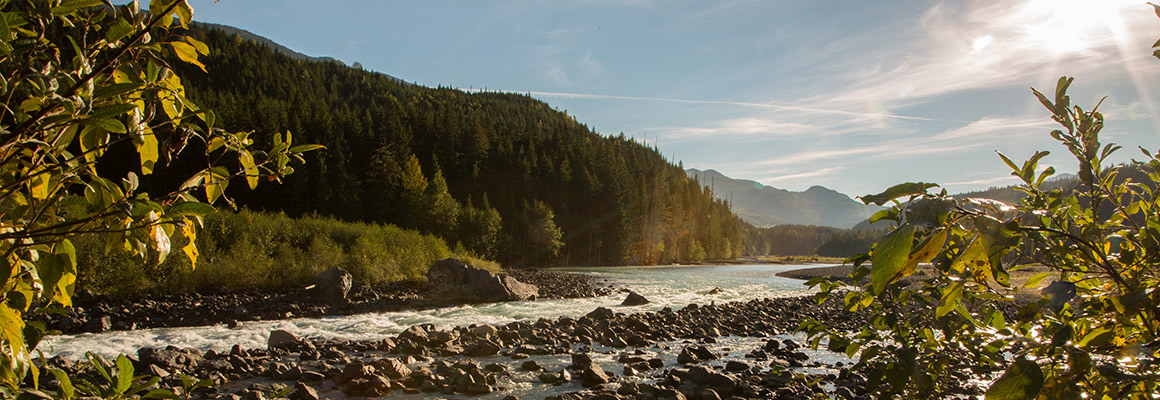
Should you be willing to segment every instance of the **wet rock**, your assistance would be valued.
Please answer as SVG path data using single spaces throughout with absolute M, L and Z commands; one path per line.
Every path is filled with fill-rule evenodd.
M 500 346 L 490 340 L 480 340 L 464 349 L 462 353 L 465 355 L 474 357 L 489 356 L 499 354 Z
M 612 310 L 605 307 L 598 307 L 598 308 L 587 314 L 586 317 L 597 320 L 602 319 L 612 318 L 615 314 Z
M 91 319 L 85 323 L 82 329 L 86 332 L 99 333 L 109 331 L 112 327 L 111 319 L 108 315 L 93 319 Z
M 678 356 L 677 361 L 682 364 L 687 364 L 698 363 L 703 361 L 714 360 L 718 358 L 705 347 L 700 345 L 696 345 L 694 346 L 688 346 L 684 348 Z
M 417 342 L 421 344 L 425 344 L 429 340 L 427 331 L 420 325 L 414 325 L 401 332 L 398 336 L 399 341 L 405 340 Z
M 572 361 L 571 368 L 578 370 L 587 368 L 593 365 L 591 358 L 588 354 L 582 353 L 575 353 L 570 356 Z
M 295 335 L 285 330 L 274 330 L 270 332 L 267 343 L 269 349 L 274 349 L 282 347 L 290 347 L 298 344 L 303 341 Z
M 610 381 L 609 377 L 598 364 L 591 364 L 586 367 L 579 370 L 577 375 L 583 386 L 588 387 L 594 386 L 606 383 Z
M 374 365 L 377 371 L 382 373 L 385 376 L 391 379 L 401 379 L 410 375 L 412 371 L 401 360 L 390 358 L 377 360 Z
M 543 369 L 543 368 L 540 364 L 533 360 L 529 360 L 522 363 L 520 369 L 527 371 L 539 371 Z
M 731 360 L 726 362 L 725 370 L 729 372 L 741 372 L 748 371 L 750 367 L 749 365 L 743 362 L 735 361 Z
M 302 375 L 302 369 L 298 366 L 288 366 L 284 364 L 278 363 L 273 368 L 272 378 L 278 380 L 298 380 Z
M 171 346 L 164 349 L 150 348 L 143 348 L 138 351 L 138 359 L 141 365 L 155 365 L 167 371 L 174 372 L 189 372 L 196 368 L 204 359 L 201 353 L 194 349 L 181 349 Z
M 687 397 L 680 391 L 674 389 L 668 388 L 657 388 L 655 395 L 656 400 L 687 400 Z
M 292 400 L 319 400 L 319 395 L 315 389 L 307 385 L 302 382 L 298 382 L 295 386 L 294 391 L 290 394 L 289 398 Z
M 558 385 L 566 383 L 571 380 L 572 376 L 566 369 L 562 369 L 559 373 L 556 373 L 551 371 L 547 371 L 543 373 L 539 376 L 540 381 L 547 384 Z
M 648 299 L 634 291 L 630 291 L 625 300 L 620 304 L 623 306 L 636 306 L 649 304 L 650 302 Z
M 342 384 L 359 379 L 366 379 L 375 376 L 375 368 L 371 365 L 359 362 L 354 362 L 346 365 L 339 376 L 334 379 L 336 383 Z
M 734 392 L 739 382 L 738 378 L 722 373 L 713 371 L 701 366 L 696 366 L 689 369 L 688 374 L 688 379 L 693 382 L 703 386 L 708 386 L 719 390 L 723 393 L 730 394 Z
M 333 267 L 321 273 L 317 276 L 313 287 L 310 291 L 311 298 L 318 303 L 330 305 L 343 304 L 347 302 L 347 296 L 352 286 L 353 278 L 351 274 L 342 268 L 337 267 Z
M 538 294 L 538 287 L 521 282 L 513 277 L 502 274 L 495 275 L 488 271 L 466 264 L 459 260 L 449 258 L 435 263 L 427 270 L 428 282 L 435 290 L 443 294 L 451 294 L 462 299 L 485 301 L 506 301 L 534 299 Z

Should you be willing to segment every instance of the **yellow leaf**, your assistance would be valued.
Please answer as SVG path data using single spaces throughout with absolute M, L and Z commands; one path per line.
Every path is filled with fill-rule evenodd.
M 151 133 L 146 133 L 141 136 L 141 142 L 137 144 L 137 151 L 140 159 L 141 167 L 141 171 L 143 175 L 148 175 L 152 173 L 159 157 L 158 142 L 155 135 Z
M 198 60 L 198 51 L 194 46 L 183 42 L 167 42 L 172 48 L 179 59 L 188 63 L 199 67 L 204 73 L 206 70 L 205 66 Z
M 184 39 L 186 42 L 193 46 L 198 53 L 202 55 L 207 55 L 209 52 L 209 48 L 205 43 L 187 35 Z
M 184 218 L 184 226 L 182 226 L 182 235 L 188 240 L 188 244 L 182 248 L 183 251 L 191 261 L 191 269 L 195 269 L 199 253 L 196 244 L 196 230 L 193 225 L 193 221 L 188 218 Z
M 247 182 L 251 190 L 256 189 L 259 182 L 259 172 L 255 165 L 254 159 L 250 151 L 243 149 L 239 151 L 239 159 L 245 174 Z
M 28 182 L 29 190 L 33 198 L 40 199 L 42 200 L 47 198 L 49 193 L 49 174 L 38 174 L 30 179 Z
M 150 227 L 150 245 L 158 252 L 159 258 L 158 263 L 164 262 L 168 255 L 171 249 L 171 245 L 169 237 L 164 230 L 161 224 L 155 222 L 159 219 L 156 213 L 151 210 L 148 216 L 148 221 L 155 224 Z

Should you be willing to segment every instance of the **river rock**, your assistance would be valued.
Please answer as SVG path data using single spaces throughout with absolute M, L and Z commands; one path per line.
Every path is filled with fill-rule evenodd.
M 434 290 L 442 294 L 449 294 L 462 299 L 475 300 L 488 302 L 503 301 L 526 300 L 534 299 L 538 294 L 538 287 L 521 282 L 512 277 L 503 274 L 495 275 L 490 272 L 467 264 L 455 259 L 449 258 L 434 263 L 428 270 L 427 277 Z
M 297 382 L 294 391 L 289 395 L 290 399 L 295 400 L 318 400 L 319 396 L 317 392 L 311 387 L 301 382 Z
M 347 303 L 347 296 L 352 286 L 353 279 L 351 274 L 342 268 L 337 267 L 333 267 L 317 275 L 314 286 L 311 290 L 311 296 L 315 302 L 331 305 Z
M 293 346 L 303 341 L 295 335 L 287 331 L 279 329 L 271 331 L 268 338 L 268 349 L 273 349 L 281 347 Z
M 698 346 L 691 346 L 685 347 L 677 357 L 677 361 L 682 364 L 689 364 L 716 359 L 717 357 L 713 354 L 704 346 L 696 345 Z
M 378 360 L 375 364 L 376 369 L 384 375 L 392 379 L 398 380 L 410 375 L 412 371 L 404 363 L 397 359 L 389 358 Z
M 621 305 L 624 306 L 636 306 L 648 304 L 651 302 L 648 299 L 634 291 L 630 291 L 626 298 Z
M 590 387 L 606 383 L 610 381 L 609 377 L 598 364 L 591 364 L 586 367 L 579 370 L 577 374 L 581 382 L 584 387 Z
M 138 350 L 138 357 L 140 364 L 146 366 L 151 365 L 155 365 L 167 371 L 176 372 L 187 372 L 191 371 L 204 361 L 204 357 L 195 349 L 179 349 L 172 346 L 164 349 L 150 348 L 142 348 Z

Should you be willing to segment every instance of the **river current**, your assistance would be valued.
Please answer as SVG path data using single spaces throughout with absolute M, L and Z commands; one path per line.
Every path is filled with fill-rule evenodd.
M 119 353 L 135 354 L 139 348 L 168 346 L 189 347 L 205 350 L 226 351 L 236 343 L 244 348 L 264 348 L 270 331 L 276 329 L 287 330 L 301 337 L 313 337 L 359 339 L 379 339 L 396 334 L 414 324 L 430 323 L 441 329 L 474 324 L 501 325 L 520 320 L 582 316 L 601 306 L 627 313 L 659 310 L 665 307 L 680 308 L 690 304 L 705 304 L 804 295 L 811 292 L 802 281 L 775 276 L 779 272 L 808 267 L 801 265 L 760 265 L 569 268 L 555 270 L 590 275 L 596 279 L 597 284 L 635 291 L 650 300 L 650 304 L 632 307 L 620 306 L 627 293 L 619 290 L 608 296 L 580 299 L 553 299 L 472 305 L 396 312 L 372 313 L 349 316 L 244 322 L 233 328 L 222 325 L 199 327 L 165 328 L 92 334 L 50 336 L 37 348 L 49 356 L 59 355 L 73 359 L 81 358 L 87 350 L 110 358 Z M 715 288 L 721 288 L 719 293 L 709 294 Z

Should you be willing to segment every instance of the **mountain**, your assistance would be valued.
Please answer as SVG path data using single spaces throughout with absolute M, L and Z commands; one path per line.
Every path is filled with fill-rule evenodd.
M 839 192 L 820 186 L 813 186 L 802 192 L 795 192 L 767 186 L 754 181 L 733 179 L 713 170 L 686 169 L 687 176 L 697 180 L 704 186 L 710 186 L 716 196 L 730 202 L 734 213 L 746 221 L 758 226 L 784 225 L 789 224 L 826 226 L 841 228 L 850 228 L 874 214 L 880 208 L 865 205 Z
M 262 185 L 252 192 L 243 184 L 231 185 L 226 192 L 239 206 L 293 216 L 315 214 L 351 221 L 392 224 L 437 236 L 479 255 L 512 266 L 649 264 L 734 258 L 746 252 L 748 242 L 741 232 L 744 222 L 657 151 L 622 135 L 603 135 L 544 102 L 525 95 L 425 87 L 330 60 L 307 57 L 245 31 L 202 25 L 189 32 L 210 46 L 210 54 L 201 59 L 208 71 L 174 60 L 170 63 L 185 83 L 186 97 L 216 113 L 217 126 L 233 131 L 249 131 L 257 149 L 270 147 L 275 133 L 292 132 L 294 143 L 316 143 L 327 149 L 306 154 L 306 165 L 293 165 L 297 171 L 281 185 Z M 182 182 L 166 182 L 204 169 L 205 161 L 183 156 L 176 162 L 158 169 L 141 188 L 178 186 Z M 115 158 L 132 169 L 135 157 L 110 151 L 105 157 Z M 187 155 L 201 151 L 202 142 L 190 140 Z M 325 247 L 327 243 L 301 243 L 302 248 Z

